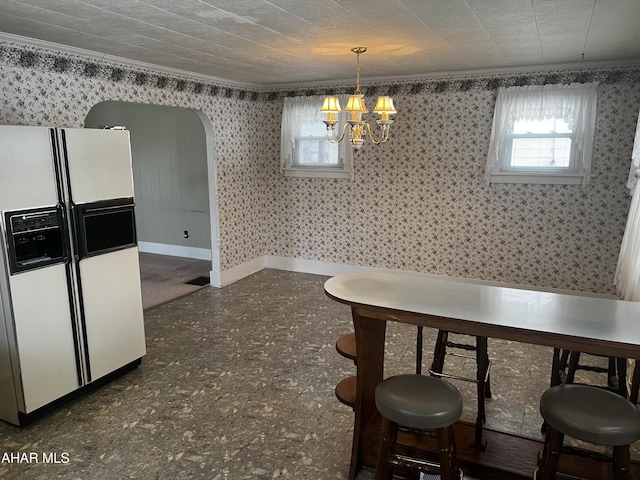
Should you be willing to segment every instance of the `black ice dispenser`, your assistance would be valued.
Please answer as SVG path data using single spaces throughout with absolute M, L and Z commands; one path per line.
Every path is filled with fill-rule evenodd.
M 14 274 L 56 263 L 66 262 L 67 254 L 65 248 L 62 209 L 58 207 L 43 208 L 17 211 L 5 212 L 5 222 L 7 233 L 9 261 L 11 274 Z

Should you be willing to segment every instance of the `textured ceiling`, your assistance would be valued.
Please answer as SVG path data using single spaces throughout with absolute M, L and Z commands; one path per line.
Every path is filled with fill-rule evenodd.
M 360 57 L 362 78 L 413 77 L 461 71 L 586 63 L 610 64 L 640 61 L 640 0 L 19 0 L 0 0 L 0 32 L 22 36 L 168 68 L 186 71 L 239 83 L 262 85 L 286 85 L 300 83 L 321 83 L 355 78 L 355 56 L 349 49 L 365 45 L 369 50 Z

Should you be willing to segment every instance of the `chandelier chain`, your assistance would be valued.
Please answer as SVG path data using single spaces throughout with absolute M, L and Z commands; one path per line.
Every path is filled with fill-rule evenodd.
M 359 58 L 361 53 L 363 53 L 367 50 L 366 47 L 354 47 L 353 49 L 352 47 L 352 52 L 356 53 L 357 57 L 356 79 L 356 89 L 355 94 L 361 94 L 360 85 L 360 62 Z
M 356 81 L 356 94 L 361 94 L 360 87 L 360 63 L 359 58 L 360 54 L 357 54 L 357 62 Z

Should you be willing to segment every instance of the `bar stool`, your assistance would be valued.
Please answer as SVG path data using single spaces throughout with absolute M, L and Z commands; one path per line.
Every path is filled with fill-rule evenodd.
M 613 447 L 613 479 L 618 480 L 628 480 L 630 464 L 630 444 L 640 439 L 640 410 L 630 401 L 618 394 L 595 386 L 576 384 L 561 384 L 548 389 L 542 396 L 540 402 L 540 412 L 548 426 L 542 456 L 539 461 L 539 468 L 534 474 L 534 479 L 543 480 L 555 480 L 559 456 L 565 435 L 594 444 Z
M 483 426 L 486 421 L 485 404 L 485 398 L 491 398 L 490 373 L 491 364 L 488 355 L 488 341 L 487 337 L 475 336 L 475 344 L 470 344 L 454 342 L 449 339 L 449 334 L 454 332 L 450 332 L 443 330 L 439 330 L 434 350 L 432 366 L 428 373 L 434 376 L 469 382 L 476 383 L 477 387 L 477 413 L 475 425 L 474 437 L 469 444 L 472 446 L 484 450 L 486 447 L 486 441 L 482 439 Z M 473 358 L 476 362 L 476 378 L 471 378 L 445 373 L 443 373 L 446 354 L 466 358 Z M 462 350 L 475 352 L 475 357 L 446 352 L 448 348 L 452 348 Z
M 582 357 L 582 352 L 573 350 L 554 348 L 550 386 L 551 387 L 561 384 L 574 384 L 576 372 L 581 370 L 598 373 L 607 373 L 606 382 L 599 383 L 593 385 L 613 391 L 626 398 L 630 398 L 627 388 L 627 358 L 607 357 L 608 363 L 607 367 L 592 363 L 580 363 Z M 541 427 L 541 432 L 545 433 L 548 426 L 544 421 Z M 605 356 L 599 355 L 589 354 L 589 357 L 602 358 Z
M 389 377 L 378 385 L 375 392 L 376 407 L 383 417 L 379 453 L 377 459 L 375 480 L 389 480 L 393 478 L 394 467 L 399 466 L 427 473 L 440 473 L 442 480 L 453 480 L 462 479 L 463 475 L 457 463 L 453 424 L 460 418 L 462 411 L 462 398 L 458 390 L 452 384 L 434 377 L 415 374 L 406 374 Z M 424 432 L 435 430 L 439 449 L 439 465 L 429 461 L 396 454 L 397 434 L 399 430 Z
M 576 371 L 581 370 L 599 373 L 603 373 L 607 374 L 607 379 L 606 383 L 609 388 L 614 391 L 625 397 L 627 396 L 626 380 L 627 372 L 626 366 L 627 358 L 608 357 L 608 367 L 603 367 L 591 364 L 580 363 L 582 352 L 576 351 L 571 351 L 569 357 L 567 368 L 567 375 L 565 383 L 574 383 Z
M 552 387 L 561 383 L 574 383 L 576 372 L 579 370 L 607 374 L 606 388 L 617 392 L 623 396 L 627 396 L 626 380 L 627 374 L 627 359 L 616 357 L 606 357 L 608 361 L 607 367 L 592 363 L 581 363 L 582 356 L 582 352 L 578 351 L 564 349 L 554 348 L 550 386 Z M 601 358 L 605 356 L 599 355 L 589 354 L 590 357 Z

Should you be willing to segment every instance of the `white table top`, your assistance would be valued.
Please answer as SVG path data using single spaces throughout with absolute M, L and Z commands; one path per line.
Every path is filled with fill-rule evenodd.
M 529 331 L 537 337 L 531 343 L 556 345 L 558 341 L 546 343 L 543 337 L 583 339 L 596 345 L 596 350 L 602 350 L 605 342 L 613 342 L 620 345 L 634 348 L 634 355 L 614 355 L 622 352 L 611 352 L 611 356 L 624 356 L 640 358 L 640 302 L 634 302 L 577 295 L 552 293 L 529 290 L 499 287 L 412 274 L 360 273 L 335 276 L 325 283 L 325 292 L 334 299 L 350 305 L 376 307 L 414 314 L 461 320 L 492 327 L 493 331 L 505 332 L 515 329 L 521 334 Z M 496 337 L 511 338 L 508 333 Z

